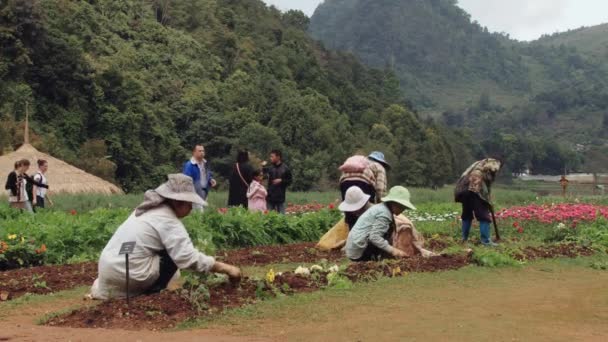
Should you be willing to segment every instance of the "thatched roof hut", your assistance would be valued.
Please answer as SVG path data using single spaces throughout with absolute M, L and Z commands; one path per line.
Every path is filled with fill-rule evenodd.
M 4 155 L 0 156 L 0 185 L 3 191 L 8 174 L 14 169 L 15 162 L 19 160 L 26 159 L 30 161 L 31 165 L 28 174 L 33 175 L 37 169 L 37 161 L 41 159 L 47 161 L 49 167 L 46 176 L 48 180 L 51 193 L 65 193 L 74 194 L 85 193 L 110 194 L 123 194 L 123 191 L 117 186 L 96 176 L 90 174 L 65 162 L 43 153 L 34 148 L 29 142 L 29 117 L 28 104 L 27 101 L 25 105 L 26 111 L 26 115 L 24 135 L 24 144 L 15 151 Z M 4 193 L 0 191 L 0 195 Z
M 109 182 L 90 174 L 67 163 L 39 151 L 28 143 L 26 143 L 14 152 L 0 156 L 0 185 L 4 188 L 7 176 L 14 168 L 14 163 L 19 160 L 24 159 L 28 159 L 32 164 L 28 173 L 32 175 L 36 172 L 38 159 L 47 160 L 49 167 L 46 177 L 48 178 L 51 193 L 72 193 L 70 194 L 83 193 L 116 194 L 122 194 L 123 192 L 119 187 Z

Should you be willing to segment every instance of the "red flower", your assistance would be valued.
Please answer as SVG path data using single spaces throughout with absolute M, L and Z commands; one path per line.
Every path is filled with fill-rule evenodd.
M 518 233 L 523 233 L 524 231 L 524 229 L 520 227 L 517 229 Z
M 270 212 L 268 210 L 264 210 L 263 214 L 266 215 Z
M 518 222 L 514 222 L 513 225 L 514 228 L 518 228 L 519 227 L 519 223 Z
M 335 205 L 332 203 L 330 203 L 328 207 L 328 208 L 332 210 L 335 209 Z
M 70 214 L 74 216 L 77 215 L 77 211 L 74 209 L 73 208 L 70 212 Z

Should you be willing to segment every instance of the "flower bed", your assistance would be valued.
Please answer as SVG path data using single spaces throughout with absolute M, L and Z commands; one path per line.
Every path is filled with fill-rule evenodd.
M 534 221 L 547 224 L 557 223 L 567 221 L 567 222 L 594 221 L 601 217 L 608 218 L 608 207 L 590 204 L 580 204 L 560 203 L 562 204 L 542 205 L 534 205 L 512 207 L 507 209 L 502 210 L 497 214 L 497 218 L 506 219 L 513 219 L 525 221 Z

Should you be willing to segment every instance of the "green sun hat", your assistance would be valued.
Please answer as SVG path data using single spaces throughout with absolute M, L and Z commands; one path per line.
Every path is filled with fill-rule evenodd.
M 396 186 L 391 188 L 387 196 L 382 198 L 382 202 L 394 202 L 402 205 L 409 209 L 416 210 L 416 208 L 410 201 L 411 197 L 410 193 L 408 189 L 402 186 Z

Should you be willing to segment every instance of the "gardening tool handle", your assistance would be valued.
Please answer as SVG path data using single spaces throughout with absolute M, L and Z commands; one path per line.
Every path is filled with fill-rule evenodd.
M 492 204 L 489 204 L 489 207 L 492 218 L 493 223 L 496 237 L 497 242 L 499 239 L 500 241 L 500 235 L 498 230 L 497 223 L 495 215 L 494 208 Z

